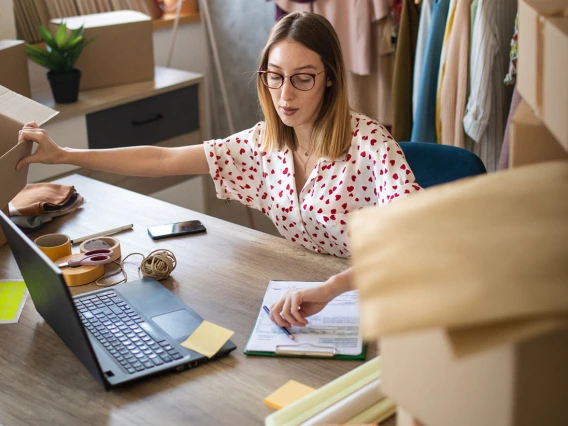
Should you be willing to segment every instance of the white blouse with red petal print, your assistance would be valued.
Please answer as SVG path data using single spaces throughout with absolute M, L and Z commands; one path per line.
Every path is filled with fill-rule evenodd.
M 288 149 L 267 153 L 260 149 L 264 122 L 260 122 L 252 128 L 223 139 L 204 142 L 205 151 L 218 198 L 236 200 L 269 216 L 283 237 L 310 250 L 342 257 L 349 257 L 349 237 L 347 229 L 348 214 L 364 207 L 383 204 L 421 190 L 400 148 L 386 129 L 375 121 L 359 113 L 352 113 L 351 117 L 353 132 L 351 147 L 345 155 L 333 161 L 326 158 L 319 158 L 300 193 L 295 186 L 293 153 Z

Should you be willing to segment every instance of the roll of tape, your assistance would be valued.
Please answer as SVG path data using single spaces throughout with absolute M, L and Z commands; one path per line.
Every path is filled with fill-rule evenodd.
M 80 252 L 84 253 L 91 250 L 102 249 L 109 249 L 113 250 L 113 255 L 111 256 L 111 260 L 114 261 L 121 257 L 121 253 L 120 244 L 117 238 L 109 237 L 98 237 L 83 242 L 80 246 Z
M 104 274 L 104 265 L 82 265 L 77 267 L 62 267 L 61 270 L 67 285 L 71 287 L 82 285 L 95 281 Z M 83 257 L 81 253 L 77 253 L 58 259 L 58 262 L 66 262 L 71 259 L 76 258 Z

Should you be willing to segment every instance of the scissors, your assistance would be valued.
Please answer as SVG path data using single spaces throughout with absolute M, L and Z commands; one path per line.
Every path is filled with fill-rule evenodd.
M 77 267 L 83 265 L 97 265 L 106 264 L 112 262 L 111 257 L 113 254 L 113 250 L 109 249 L 98 249 L 85 252 L 82 257 L 68 260 L 67 262 L 56 265 L 59 267 Z

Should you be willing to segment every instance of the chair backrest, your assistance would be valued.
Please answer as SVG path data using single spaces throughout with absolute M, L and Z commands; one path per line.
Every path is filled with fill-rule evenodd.
M 449 182 L 466 177 L 486 173 L 486 169 L 482 161 L 473 153 L 465 149 L 453 146 L 422 142 L 401 142 L 399 144 L 414 174 L 419 185 L 424 188 Z

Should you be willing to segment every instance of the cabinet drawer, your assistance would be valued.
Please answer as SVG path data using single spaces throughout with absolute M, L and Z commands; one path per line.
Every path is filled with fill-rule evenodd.
M 111 148 L 153 144 L 171 138 L 199 129 L 198 94 L 198 85 L 193 85 L 187 87 L 87 115 L 87 127 L 89 148 Z

